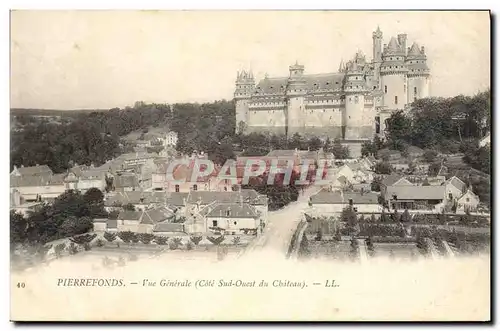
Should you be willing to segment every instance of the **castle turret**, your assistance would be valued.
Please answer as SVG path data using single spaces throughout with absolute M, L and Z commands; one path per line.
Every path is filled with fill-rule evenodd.
M 243 70 L 243 71 L 237 73 L 236 86 L 234 95 L 236 112 L 236 132 L 244 131 L 244 129 L 248 122 L 248 103 L 254 90 L 255 86 L 255 82 L 253 74 L 250 70 L 249 72 Z
M 407 88 L 406 75 L 408 70 L 405 63 L 405 51 L 403 48 L 393 36 L 388 44 L 384 49 L 382 56 L 383 61 L 380 69 L 381 81 L 381 85 L 383 96 L 383 106 L 390 110 L 403 109 L 407 102 Z
M 304 126 L 305 110 L 305 106 L 304 101 L 307 90 L 306 81 L 304 75 L 304 66 L 296 63 L 288 68 L 290 73 L 286 90 L 286 98 L 287 102 L 286 113 L 286 134 L 290 136 L 297 132 L 301 132 Z
M 362 68 L 366 58 L 358 51 L 354 60 L 349 62 L 345 78 L 344 90 L 345 92 L 345 109 L 342 120 L 343 134 L 344 139 L 369 139 L 373 137 L 373 118 L 372 105 L 369 105 L 365 97 L 370 92 L 365 80 Z
M 372 36 L 373 40 L 373 59 L 374 75 L 374 79 L 377 83 L 377 85 L 380 85 L 380 68 L 382 61 L 382 40 L 383 36 L 382 32 L 378 26 L 377 30 L 373 32 Z
M 373 32 L 372 36 L 373 40 L 373 62 L 382 62 L 382 46 L 381 48 L 383 35 L 379 27 L 377 27 L 377 30 Z
M 420 98 L 424 98 L 429 96 L 430 75 L 430 71 L 427 65 L 427 59 L 425 53 L 424 47 L 419 48 L 418 43 L 413 43 L 413 45 L 409 48 L 406 60 L 406 65 L 408 68 L 408 87 L 407 94 L 408 102 L 410 103 Z

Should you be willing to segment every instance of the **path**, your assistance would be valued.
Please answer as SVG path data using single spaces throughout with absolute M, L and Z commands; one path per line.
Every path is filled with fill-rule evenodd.
M 263 234 L 254 241 L 242 255 L 247 255 L 264 252 L 267 253 L 276 253 L 285 256 L 288 250 L 291 238 L 302 218 L 304 212 L 308 207 L 309 197 L 318 192 L 321 188 L 313 186 L 305 190 L 299 197 L 297 201 L 291 203 L 280 210 L 272 211 L 268 213 L 268 220 L 265 228 Z

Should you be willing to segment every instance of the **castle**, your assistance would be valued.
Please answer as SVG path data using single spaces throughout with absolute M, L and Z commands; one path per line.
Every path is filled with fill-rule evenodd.
M 357 141 L 371 139 L 377 134 L 382 135 L 385 128 L 385 122 L 395 110 L 403 109 L 417 99 L 429 96 L 430 73 L 424 48 L 415 43 L 407 49 L 407 34 L 402 34 L 391 38 L 388 44 L 382 45 L 382 31 L 378 28 L 373 33 L 373 59 L 369 63 L 360 51 L 347 63 L 341 62 L 338 72 L 331 73 L 304 75 L 304 66 L 297 63 L 289 67 L 289 77 L 276 78 L 266 77 L 256 84 L 252 71 L 238 71 L 234 96 L 236 107 L 236 132 L 270 132 L 284 134 L 291 137 L 295 132 L 305 136 L 326 137 Z

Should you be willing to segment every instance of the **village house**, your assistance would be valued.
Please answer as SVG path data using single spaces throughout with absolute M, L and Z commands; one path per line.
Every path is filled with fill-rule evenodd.
M 11 175 L 10 182 L 11 192 L 17 191 L 19 194 L 19 198 L 22 204 L 27 202 L 52 201 L 68 189 L 64 180 L 64 174 L 56 174 L 52 175 L 47 173 L 40 175 Z
M 217 231 L 224 231 L 224 233 L 233 234 L 238 234 L 250 230 L 257 230 L 262 228 L 264 224 L 257 212 L 249 203 L 226 203 L 214 202 L 204 207 L 199 213 L 204 219 L 204 232 Z
M 153 233 L 153 230 L 156 225 L 163 222 L 168 222 L 174 218 L 174 214 L 169 210 L 165 208 L 161 208 L 157 209 L 141 211 L 123 211 L 118 215 L 117 222 L 117 232 L 125 231 L 129 231 L 137 233 Z
M 309 204 L 311 208 L 311 213 L 317 215 L 334 215 L 342 213 L 343 210 L 348 207 L 352 207 L 356 212 L 365 213 L 374 213 L 382 211 L 382 207 L 379 203 L 379 195 L 375 193 L 353 192 L 332 191 L 324 190 L 324 189 L 312 196 L 311 196 Z
M 158 206 L 165 206 L 167 202 L 167 192 L 155 192 L 133 191 L 125 191 L 123 192 L 113 192 L 106 195 L 104 201 L 104 206 L 105 210 L 109 212 L 115 210 L 123 210 L 123 206 L 130 204 L 134 206 L 135 210 L 143 210 L 150 209 L 154 208 Z
M 140 185 L 139 180 L 136 174 L 130 173 L 120 173 L 113 177 L 113 187 L 114 191 L 119 192 L 127 192 L 139 190 L 141 189 Z
M 385 197 L 387 189 L 389 186 L 413 186 L 414 184 L 412 183 L 404 177 L 401 176 L 396 174 L 392 174 L 383 178 L 383 179 L 380 184 L 380 187 L 381 195 Z
M 24 202 L 24 200 L 16 189 L 14 189 L 10 194 L 10 210 L 20 214 L 24 216 L 28 216 L 29 213 L 37 210 L 42 207 L 44 203 L 42 202 Z
M 18 167 L 14 165 L 13 171 L 11 172 L 11 176 L 17 176 L 15 177 L 26 176 L 49 176 L 53 175 L 53 173 L 51 169 L 46 165 L 38 165 L 29 167 L 25 167 L 22 165 L 18 169 Z
M 458 177 L 454 176 L 450 178 L 443 184 L 445 186 L 446 192 L 446 199 L 451 202 L 453 202 L 457 200 L 464 195 L 464 194 L 467 190 L 467 185 L 461 180 Z
M 445 186 L 425 186 L 403 185 L 393 185 L 391 186 L 387 186 L 385 196 L 385 200 L 390 209 L 397 210 L 421 210 L 437 212 L 441 212 L 445 206 Z
M 476 212 L 479 205 L 480 201 L 479 197 L 469 189 L 457 200 L 457 208 L 456 213 Z

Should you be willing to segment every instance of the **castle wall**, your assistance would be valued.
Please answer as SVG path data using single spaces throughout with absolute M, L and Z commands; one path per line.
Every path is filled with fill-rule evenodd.
M 282 108 L 275 109 L 271 108 L 267 109 L 262 109 L 250 108 L 248 118 L 248 126 L 253 127 L 259 127 L 286 126 L 286 119 L 284 111 Z
M 390 109 L 403 109 L 407 102 L 407 97 L 406 84 L 407 86 L 406 77 L 404 74 L 385 74 L 381 76 L 381 86 L 383 94 L 383 102 L 384 106 Z M 384 91 L 387 85 L 387 93 Z M 397 98 L 397 104 L 396 101 L 396 96 Z
M 288 133 L 290 136 L 297 132 L 301 133 L 295 129 L 305 127 L 305 115 L 306 111 L 304 101 L 304 96 L 294 96 L 289 98 L 288 105 L 288 124 L 287 122 L 288 129 Z

